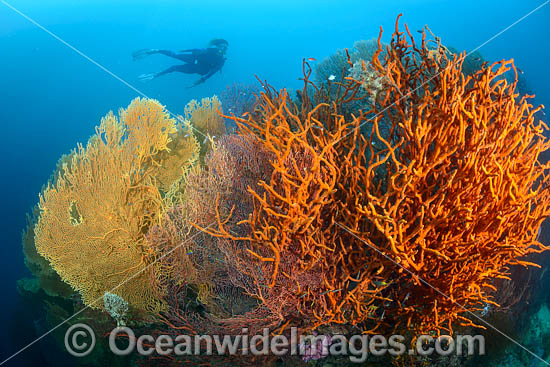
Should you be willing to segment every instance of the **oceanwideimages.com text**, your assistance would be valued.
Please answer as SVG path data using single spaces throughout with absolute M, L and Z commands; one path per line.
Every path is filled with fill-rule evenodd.
M 176 356 L 203 355 L 272 355 L 281 356 L 290 354 L 300 356 L 305 359 L 322 358 L 329 356 L 347 356 L 351 362 L 360 363 L 366 361 L 369 356 L 382 356 L 387 354 L 391 356 L 412 355 L 432 355 L 447 356 L 453 354 L 464 356 L 485 354 L 485 341 L 482 335 L 455 335 L 451 337 L 446 335 L 437 337 L 426 335 L 418 336 L 413 343 L 403 335 L 354 335 L 350 337 L 342 335 L 298 335 L 297 328 L 291 328 L 290 335 L 272 335 L 267 327 L 261 334 L 250 335 L 245 327 L 241 334 L 232 336 L 228 335 L 136 335 L 130 327 L 116 327 L 109 335 L 109 347 L 112 353 L 121 356 L 137 353 L 143 356 L 157 355 L 162 356 L 172 355 Z M 91 353 L 95 345 L 95 335 L 90 327 L 84 324 L 76 324 L 69 328 L 65 336 L 65 345 L 68 352 L 75 356 L 85 356 Z

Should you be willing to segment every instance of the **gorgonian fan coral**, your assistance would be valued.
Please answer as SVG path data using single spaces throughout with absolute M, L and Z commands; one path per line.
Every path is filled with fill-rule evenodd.
M 265 83 L 251 114 L 224 116 L 217 98 L 191 102 L 184 111 L 189 121 L 178 125 L 155 100 L 136 100 L 116 118 L 112 113 L 106 116 L 86 147 L 79 146 L 58 170 L 58 176 L 40 196 L 40 214 L 25 239 L 28 262 L 37 274 L 50 274 L 53 270 L 79 293 L 86 305 L 104 309 L 104 294 L 123 305 L 119 322 L 130 323 L 136 309 L 162 323 L 149 326 L 158 332 L 200 334 L 238 334 L 245 327 L 253 334 L 268 326 L 274 334 L 287 332 L 291 326 L 324 334 L 383 331 L 451 333 L 457 325 L 479 326 L 478 316 L 501 301 L 509 303 L 515 287 L 504 288 L 512 265 L 531 266 L 524 256 L 548 249 L 537 240 L 539 227 L 550 214 L 549 163 L 541 163 L 541 154 L 550 148 L 545 125 L 533 117 L 538 110 L 502 76 L 514 68 L 511 61 L 482 65 L 477 73 L 463 73 L 464 55 L 451 54 L 437 39 L 415 42 L 408 30 L 401 32 L 397 23 L 390 45 L 384 46 L 379 40 L 370 60 L 354 60 L 348 54 L 342 79 L 313 84 L 310 65 L 304 61 L 304 88 L 295 102 L 284 89 L 277 91 Z M 224 117 L 238 124 L 238 134 L 225 135 Z
M 78 146 L 54 184 L 46 188 L 40 198 L 40 214 L 34 229 L 36 247 L 40 255 L 47 259 L 61 278 L 79 292 L 86 304 L 93 308 L 101 308 L 104 293 L 116 289 L 116 293 L 138 310 L 156 312 L 163 308 L 162 298 L 157 293 L 150 274 L 155 262 L 156 254 L 143 238 L 149 227 L 159 222 L 163 206 L 163 190 L 171 185 L 169 180 L 175 180 L 183 175 L 183 169 L 197 159 L 198 147 L 192 136 L 179 136 L 176 121 L 170 118 L 162 106 L 154 100 L 137 99 L 126 109 L 121 109 L 118 120 L 111 112 L 104 118 L 86 147 Z M 174 144 L 172 153 L 177 153 L 180 160 L 179 165 L 169 164 L 168 147 Z

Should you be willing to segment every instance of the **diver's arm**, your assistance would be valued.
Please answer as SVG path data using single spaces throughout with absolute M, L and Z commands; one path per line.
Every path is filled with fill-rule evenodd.
M 204 82 L 208 79 L 218 71 L 222 69 L 220 68 L 215 68 L 217 69 L 213 69 L 207 74 L 202 77 L 201 78 L 202 82 Z
M 191 88 L 194 87 L 203 83 L 218 71 L 222 69 L 221 68 L 217 68 L 212 70 L 208 73 L 203 76 L 195 82 L 192 86 L 191 86 L 187 88 Z
M 212 68 L 208 73 L 203 76 L 198 80 L 191 86 L 188 88 L 191 88 L 198 85 L 203 83 L 217 72 L 220 71 L 221 73 L 221 70 L 226 60 L 226 58 L 222 58 L 218 65 Z
M 223 62 L 216 67 L 212 68 L 209 72 L 199 79 L 201 83 L 205 82 L 208 79 L 216 73 L 216 72 L 221 71 L 222 68 L 224 63 Z M 225 61 L 225 60 L 226 59 L 222 60 Z

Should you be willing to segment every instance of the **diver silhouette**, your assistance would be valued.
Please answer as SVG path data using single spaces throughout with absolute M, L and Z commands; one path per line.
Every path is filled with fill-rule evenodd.
M 143 74 L 138 77 L 141 81 L 147 81 L 172 72 L 179 72 L 189 74 L 198 74 L 202 77 L 188 88 L 193 87 L 205 82 L 209 78 L 217 72 L 221 70 L 226 60 L 225 56 L 228 46 L 228 41 L 221 39 L 215 39 L 209 42 L 209 47 L 201 49 L 192 49 L 182 50 L 176 53 L 169 50 L 151 49 L 145 49 L 139 50 L 133 53 L 133 59 L 137 60 L 153 54 L 162 54 L 179 60 L 185 63 L 181 65 L 175 65 L 165 70 L 155 73 Z

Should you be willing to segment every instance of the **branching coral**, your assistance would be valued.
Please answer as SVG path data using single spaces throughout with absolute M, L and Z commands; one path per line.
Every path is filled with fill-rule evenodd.
M 205 226 L 215 221 L 217 197 L 223 207 L 218 207 L 223 214 L 228 215 L 232 208 L 237 222 L 248 217 L 249 211 L 252 207 L 252 198 L 247 192 L 248 185 L 256 187 L 258 181 L 265 179 L 269 176 L 271 170 L 268 159 L 269 155 L 257 141 L 234 135 L 223 136 L 215 145 L 214 148 L 207 156 L 205 160 L 205 170 L 195 170 L 187 176 L 186 189 L 184 203 L 189 220 L 198 225 Z
M 402 269 L 387 275 L 387 279 L 400 279 L 390 290 L 388 297 L 394 301 L 387 308 L 397 321 L 424 331 L 444 328 L 450 331 L 455 321 L 470 324 L 465 308 L 473 311 L 491 302 L 495 279 L 505 277 L 510 265 L 530 265 L 522 256 L 547 249 L 537 239 L 537 230 L 550 212 L 550 198 L 547 185 L 549 165 L 539 163 L 540 153 L 548 149 L 549 144 L 543 133 L 547 127 L 534 121 L 534 114 L 538 109 L 528 104 L 528 96 L 519 98 L 514 83 L 509 84 L 500 76 L 514 66 L 511 61 L 485 65 L 483 69 L 471 76 L 464 76 L 461 69 L 464 54 L 448 60 L 444 51 L 436 55 L 427 48 L 425 36 L 419 46 L 407 31 L 411 45 L 396 26 L 390 49 L 383 62 L 373 57 L 375 68 L 389 80 L 389 87 L 379 99 L 380 106 L 375 108 L 370 137 L 360 146 L 362 151 L 369 150 L 375 139 L 383 147 L 380 153 L 360 156 L 348 190 L 354 191 L 359 198 L 353 214 L 369 221 L 348 224 L 350 229 L 371 247 L 376 248 L 416 276 L 400 276 Z M 378 134 L 378 126 L 381 121 L 391 124 L 390 133 L 385 139 Z M 418 280 L 422 279 L 434 288 L 427 287 Z M 392 268 L 392 263 L 384 262 L 387 269 Z M 361 227 L 368 223 L 369 231 Z
M 308 111 L 299 112 L 289 101 L 285 90 L 273 98 L 263 93 L 260 105 L 263 116 L 261 121 L 237 119 L 243 132 L 248 135 L 255 136 L 273 156 L 272 162 L 273 170 L 270 178 L 259 183 L 265 193 L 251 187 L 249 191 L 255 198 L 255 211 L 243 223 L 250 225 L 249 236 L 240 237 L 228 232 L 224 225 L 225 218 L 218 213 L 219 229 L 211 234 L 249 243 L 245 251 L 237 251 L 234 257 L 240 259 L 238 263 L 239 271 L 251 277 L 255 288 L 248 290 L 262 302 L 262 308 L 267 309 L 273 321 L 284 322 L 302 320 L 307 328 L 333 322 L 345 323 L 344 312 L 352 311 L 351 296 L 362 288 L 347 292 L 350 274 L 342 274 L 342 269 L 350 268 L 346 257 L 333 255 L 342 245 L 343 236 L 357 244 L 349 235 L 338 236 L 340 231 L 331 215 L 337 215 L 342 203 L 337 196 L 337 185 L 341 175 L 339 166 L 344 157 L 338 150 L 349 128 L 355 125 L 334 113 L 334 107 L 323 103 Z M 359 307 L 367 309 L 372 300 L 361 298 L 354 303 Z M 348 298 L 337 300 L 344 293 L 348 293 Z M 325 118 L 321 123 L 320 116 Z
M 238 242 L 236 257 L 249 267 L 256 288 L 251 292 L 286 325 L 290 322 L 310 328 L 337 323 L 360 324 L 365 332 L 382 326 L 426 332 L 448 330 L 456 323 L 473 325 L 466 310 L 477 311 L 491 301 L 496 279 L 506 277 L 509 265 L 531 265 L 521 257 L 547 249 L 535 239 L 541 223 L 550 213 L 550 196 L 547 185 L 550 166 L 539 163 L 539 154 L 549 147 L 542 123 L 535 123 L 533 116 L 537 109 L 528 104 L 528 97 L 517 98 L 515 83 L 508 84 L 501 74 L 513 66 L 510 61 L 488 66 L 471 76 L 462 75 L 461 68 L 463 55 L 448 59 L 446 50 L 436 53 L 423 36 L 422 44 L 416 44 L 409 33 L 410 45 L 397 27 L 383 59 L 381 44 L 371 60 L 374 70 L 385 79 L 384 89 L 379 91 L 370 111 L 341 116 L 342 105 L 360 97 L 362 81 L 351 78 L 341 84 L 336 99 L 323 95 L 323 88 L 312 98 L 305 98 L 310 84 L 307 73 L 301 109 L 290 102 L 285 91 L 263 93 L 259 106 L 261 117 L 235 118 L 243 134 L 254 137 L 274 156 L 271 179 L 259 183 L 264 193 L 249 189 L 255 200 L 254 211 L 245 222 L 249 227 L 248 235 L 238 237 L 226 228 L 227 217 L 218 214 L 218 228 L 207 233 Z M 265 297 L 273 293 L 280 297 Z
M 197 330 L 213 332 L 213 327 L 219 327 L 220 320 L 213 322 L 212 318 L 224 319 L 249 310 L 247 305 L 256 303 L 247 296 L 233 257 L 234 253 L 226 248 L 231 245 L 223 240 L 219 240 L 197 230 L 192 225 L 208 226 L 216 220 L 216 203 L 219 210 L 226 214 L 233 213 L 231 222 L 226 224 L 233 233 L 244 233 L 238 221 L 247 218 L 253 207 L 253 199 L 246 191 L 248 186 L 258 187 L 256 183 L 269 177 L 271 169 L 268 159 L 268 155 L 261 145 L 244 137 L 229 135 L 219 139 L 205 158 L 205 167 L 201 169 L 195 168 L 186 176 L 185 191 L 181 205 L 173 208 L 166 213 L 161 225 L 153 226 L 147 234 L 147 239 L 159 254 L 163 254 L 159 271 L 164 277 L 163 283 L 171 295 L 169 303 L 174 307 L 165 314 L 176 319 L 172 322 L 184 322 L 177 319 L 177 315 L 194 324 Z M 210 312 L 208 317 L 193 315 L 191 311 L 184 315 L 180 314 L 178 310 L 182 302 L 181 295 L 186 298 L 190 290 L 195 293 L 196 299 Z M 246 327 L 247 323 L 240 323 L 240 327 Z M 232 323 L 237 324 L 235 319 Z
M 185 123 L 179 126 L 156 101 L 136 99 L 117 119 L 111 112 L 103 120 L 86 147 L 80 146 L 68 157 L 40 198 L 40 215 L 26 239 L 29 264 L 41 270 L 46 259 L 61 278 L 79 292 L 85 305 L 108 310 L 121 323 L 126 312 L 137 310 L 157 315 L 170 332 L 238 334 L 244 326 L 253 334 L 268 326 L 274 334 L 287 332 L 291 325 L 305 332 L 317 329 L 323 334 L 353 326 L 364 333 L 392 329 L 402 333 L 452 332 L 454 326 L 477 324 L 470 316 L 507 299 L 514 287 L 503 287 L 511 265 L 530 266 L 524 256 L 547 249 L 536 239 L 541 222 L 550 215 L 549 164 L 540 164 L 540 154 L 550 147 L 544 135 L 547 126 L 534 120 L 536 109 L 516 93 L 516 83 L 508 83 L 502 74 L 515 69 L 510 61 L 483 66 L 471 76 L 463 72 L 464 55 L 450 55 L 438 40 L 416 43 L 408 31 L 400 32 L 397 24 L 390 44 L 384 47 L 381 42 L 358 45 L 356 53 L 346 54 L 340 80 L 323 80 L 320 86 L 310 81 L 311 67 L 304 61 L 304 86 L 298 103 L 291 100 L 286 90 L 277 91 L 265 83 L 253 113 L 237 116 L 223 116 L 216 97 L 187 105 Z M 224 117 L 238 124 L 238 135 L 225 135 Z M 370 52 L 370 61 L 353 55 Z M 204 136 L 197 140 L 192 125 Z
M 143 238 L 149 227 L 158 222 L 162 208 L 162 197 L 155 183 L 160 172 L 156 158 L 163 160 L 162 154 L 167 151 L 173 134 L 177 132 L 175 121 L 169 117 L 162 106 L 154 100 L 135 99 L 126 110 L 121 110 L 119 120 L 111 112 L 104 118 L 86 147 L 79 145 L 72 155 L 70 162 L 54 184 L 46 188 L 40 197 L 40 215 L 34 230 L 37 251 L 48 260 L 61 278 L 81 294 L 83 301 L 91 307 L 101 308 L 103 294 L 114 289 L 132 306 L 140 310 L 156 312 L 162 308 L 162 301 L 156 292 L 150 270 L 145 267 L 154 262 L 155 254 Z

